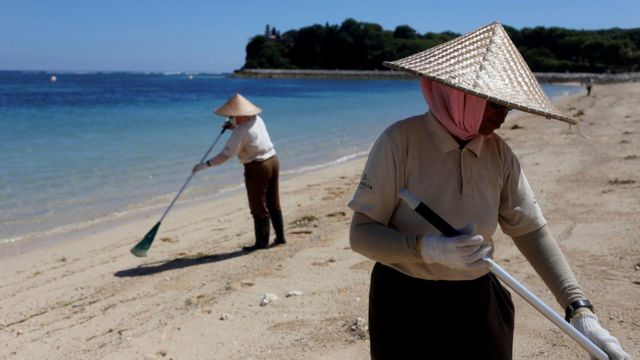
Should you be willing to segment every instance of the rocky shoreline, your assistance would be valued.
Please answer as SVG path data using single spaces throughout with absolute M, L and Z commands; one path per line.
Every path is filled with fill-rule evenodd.
M 319 79 L 412 79 L 414 76 L 404 72 L 387 70 L 331 70 L 309 69 L 302 70 L 298 69 L 244 69 L 234 71 L 232 77 L 261 78 L 296 78 Z M 592 78 L 594 83 L 615 83 L 640 81 L 640 72 L 609 74 L 583 73 L 549 73 L 539 72 L 535 74 L 540 82 L 552 82 L 556 83 L 571 82 L 585 82 Z

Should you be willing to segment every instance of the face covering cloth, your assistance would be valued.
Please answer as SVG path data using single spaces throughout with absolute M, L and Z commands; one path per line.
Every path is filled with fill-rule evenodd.
M 429 79 L 421 76 L 420 81 L 420 85 L 423 96 L 433 114 L 440 124 L 444 126 L 452 135 L 461 140 L 469 140 L 477 136 L 483 117 L 487 100 Z

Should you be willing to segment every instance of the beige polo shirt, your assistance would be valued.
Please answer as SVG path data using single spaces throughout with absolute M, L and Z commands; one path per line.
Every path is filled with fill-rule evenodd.
M 352 210 L 360 212 L 380 223 L 404 233 L 420 235 L 440 233 L 398 198 L 398 191 L 404 187 L 423 200 L 426 204 L 454 227 L 459 228 L 474 220 L 477 225 L 477 233 L 483 235 L 486 242 L 493 245 L 491 238 L 499 223 L 504 233 L 510 236 L 520 236 L 541 228 L 546 222 L 539 208 L 519 162 L 504 140 L 494 133 L 491 137 L 478 136 L 461 148 L 441 124 L 429 113 L 397 122 L 384 131 L 371 150 L 359 185 L 349 206 Z M 439 264 L 419 262 L 386 264 L 410 276 L 433 280 L 468 280 L 477 278 L 485 274 L 488 270 L 465 271 L 449 268 Z

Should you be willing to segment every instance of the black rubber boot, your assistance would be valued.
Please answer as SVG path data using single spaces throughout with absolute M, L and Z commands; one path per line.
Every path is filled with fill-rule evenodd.
M 259 217 L 253 217 L 254 223 L 255 239 L 255 244 L 251 246 L 247 246 L 243 247 L 243 250 L 248 251 L 252 251 L 267 248 L 269 240 L 270 225 L 269 224 L 269 216 L 261 218 Z
M 284 227 L 282 213 L 281 211 L 275 211 L 270 213 L 271 222 L 273 226 L 276 237 L 275 238 L 274 245 L 286 244 L 286 241 L 284 233 Z

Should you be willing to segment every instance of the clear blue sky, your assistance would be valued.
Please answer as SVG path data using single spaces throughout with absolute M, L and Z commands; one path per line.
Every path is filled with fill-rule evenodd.
M 266 23 L 283 32 L 314 24 L 339 24 L 348 17 L 361 21 L 378 23 L 390 31 L 399 25 L 409 25 L 421 33 L 448 31 L 464 33 L 495 20 L 517 28 L 539 26 L 557 26 L 576 29 L 629 28 L 640 27 L 640 0 L 581 0 L 527 1 L 463 0 L 366 0 L 360 1 L 338 0 L 243 0 L 153 0 L 0 0 L 0 70 L 159 71 L 193 71 L 228 72 L 243 66 L 246 44 L 253 35 L 264 33 Z

